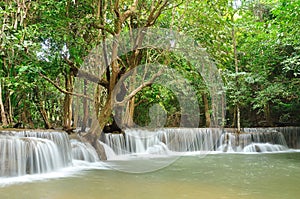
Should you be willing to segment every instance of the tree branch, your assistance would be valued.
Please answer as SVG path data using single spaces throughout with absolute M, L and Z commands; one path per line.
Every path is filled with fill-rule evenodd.
M 112 35 L 115 35 L 115 33 L 111 30 L 104 26 L 99 24 L 94 23 L 92 24 L 94 28 L 99 29 L 100 29 L 109 33 Z
M 78 71 L 75 77 L 82 78 L 98 84 L 106 88 L 108 88 L 109 84 L 109 82 L 104 79 L 101 79 L 94 75 L 84 71 L 77 68 Z
M 122 23 L 134 13 L 136 9 L 138 2 L 138 0 L 134 0 L 134 1 L 130 8 L 123 13 L 121 17 L 121 23 Z
M 49 78 L 41 73 L 39 73 L 40 76 L 50 83 L 61 92 L 65 94 L 73 95 L 79 97 L 85 98 L 91 101 L 92 101 L 94 100 L 89 97 L 85 95 L 77 93 L 70 92 L 65 90 L 62 88 Z
M 134 90 L 126 97 L 121 101 L 120 102 L 116 101 L 116 99 L 115 97 L 114 104 L 114 105 L 118 105 L 121 106 L 125 104 L 127 102 L 133 97 L 140 91 L 144 88 L 148 86 L 152 85 L 156 78 L 157 78 L 162 74 L 164 70 L 162 69 L 160 70 L 154 75 L 152 77 L 149 81 L 143 83 L 138 87 Z
M 168 4 L 168 0 L 163 0 L 165 1 L 160 0 L 155 6 L 151 8 L 151 11 L 146 23 L 145 26 L 146 27 L 152 26 L 156 21 L 158 17 L 159 17 L 163 10 L 167 5 Z
M 109 84 L 109 82 L 104 79 L 101 79 L 96 76 L 82 70 L 81 70 L 75 66 L 74 62 L 73 62 L 70 60 L 65 56 L 64 55 L 64 60 L 67 62 L 71 69 L 71 72 L 72 70 L 74 76 L 79 78 L 83 78 L 90 81 L 98 84 L 106 88 L 108 88 Z

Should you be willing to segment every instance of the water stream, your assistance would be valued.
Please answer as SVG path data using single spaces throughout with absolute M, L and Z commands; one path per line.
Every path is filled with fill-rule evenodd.
M 209 154 L 205 158 L 197 156 L 187 156 L 179 158 L 175 163 L 169 166 L 153 172 L 141 174 L 137 174 L 122 172 L 110 169 L 110 165 L 122 167 L 134 166 L 140 162 L 133 160 L 111 161 L 107 162 L 108 170 L 101 170 L 93 168 L 74 173 L 68 177 L 58 178 L 14 184 L 0 188 L 0 198 L 5 198 L 18 199 L 22 198 L 41 199 L 93 199 L 97 198 L 112 199 L 130 199 L 134 198 L 145 199 L 151 199 L 155 198 L 166 199 L 196 199 L 200 198 L 211 199 L 227 198 L 234 199 L 295 199 L 299 198 L 300 191 L 298 186 L 300 182 L 300 153 L 293 153 L 261 154 Z
M 299 144 L 299 127 L 287 127 L 289 128 L 244 129 L 245 133 L 238 136 L 232 133 L 232 129 L 160 129 L 153 131 L 137 129 L 133 130 L 128 130 L 123 134 L 106 134 L 106 143 L 100 142 L 105 149 L 109 161 L 100 161 L 95 151 L 90 144 L 70 139 L 66 133 L 51 131 L 1 131 L 0 136 L 0 198 L 62 198 L 66 199 L 71 198 L 125 198 L 161 198 L 165 199 L 172 198 L 264 198 L 298 198 L 300 192 L 297 186 L 300 182 L 300 152 L 297 148 Z

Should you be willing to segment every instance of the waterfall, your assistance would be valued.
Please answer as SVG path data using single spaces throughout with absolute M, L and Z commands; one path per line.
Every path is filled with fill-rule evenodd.
M 123 135 L 124 134 L 114 134 L 108 133 L 110 134 L 105 134 L 105 143 L 110 147 L 111 147 L 114 152 L 119 155 L 121 154 L 125 154 L 127 150 L 126 151 L 125 138 Z
M 225 133 L 221 135 L 220 141 L 219 142 L 219 146 L 218 151 L 229 152 L 267 152 L 271 150 L 270 145 L 268 145 L 267 149 L 260 149 L 260 147 L 258 146 L 264 147 L 260 144 L 268 144 L 282 146 L 284 146 L 279 148 L 285 151 L 288 147 L 284 136 L 284 134 L 276 130 L 273 128 L 244 128 L 243 131 L 244 133 L 239 134 L 235 134 L 230 131 L 225 131 Z M 279 147 L 274 147 L 274 151 L 278 151 Z M 247 148 L 246 151 L 245 150 L 246 146 Z M 250 146 L 251 150 L 249 149 L 248 149 Z M 257 149 L 256 151 L 254 150 Z
M 108 160 L 118 159 L 117 156 L 124 155 L 162 155 L 166 156 L 186 152 L 207 152 L 211 151 L 226 152 L 270 152 L 285 151 L 291 148 L 300 148 L 300 127 L 282 127 L 278 128 L 244 128 L 242 134 L 235 134 L 233 129 L 205 128 L 167 128 L 150 130 L 148 129 L 128 129 L 122 134 L 104 134 L 105 143 L 99 141 L 105 150 Z M 88 143 L 84 143 L 77 140 L 70 140 L 67 134 L 63 132 L 51 131 L 7 131 L 0 131 L 0 177 L 9 176 L 19 176 L 29 174 L 37 174 L 50 172 L 65 167 L 72 166 L 72 159 L 89 162 L 95 162 L 100 161 L 94 148 Z
M 138 129 L 127 129 L 124 134 L 105 134 L 105 141 L 108 146 L 112 148 L 115 153 L 119 155 L 126 154 L 135 153 L 140 154 L 147 153 L 166 154 L 170 151 L 181 152 L 206 151 L 210 151 L 215 150 L 218 139 L 222 132 L 220 129 L 216 129 L 208 128 L 204 129 L 200 128 L 182 128 L 178 129 L 174 128 L 164 129 L 152 130 Z
M 69 140 L 67 134 L 62 132 L 48 131 L 2 131 L 0 137 L 0 176 L 19 176 L 27 174 L 38 174 L 45 173 L 59 169 L 68 166 L 72 165 L 71 150 Z
M 72 161 L 71 152 L 70 154 L 71 148 L 71 146 L 69 140 L 68 134 L 64 132 L 50 131 L 17 131 L 19 132 L 15 132 L 14 134 L 19 137 L 33 137 L 45 139 L 53 141 L 57 146 L 63 162 L 64 167 L 65 166 L 69 166 Z
M 94 148 L 94 147 L 91 146 L 91 144 L 78 141 L 78 140 L 73 139 L 71 140 L 70 141 L 72 149 L 72 158 L 77 160 L 81 160 L 89 162 L 94 162 L 99 161 L 99 158 L 97 153 Z
M 107 160 L 111 160 L 116 159 L 117 154 L 116 156 L 116 154 L 111 147 L 110 147 L 106 144 L 102 142 L 99 140 L 99 142 L 103 147 L 105 151 L 107 159 Z
M 244 131 L 249 132 L 253 132 L 262 133 L 267 131 L 269 132 L 273 131 L 281 132 L 282 136 L 280 137 L 278 141 L 283 143 L 278 143 L 284 145 L 286 144 L 289 148 L 299 149 L 300 147 L 300 127 L 271 127 L 269 128 L 245 128 Z M 262 141 L 263 143 L 263 140 Z
M 282 133 L 286 141 L 287 145 L 289 148 L 300 149 L 300 127 L 276 127 L 274 129 Z
M 161 142 L 165 143 L 169 150 L 179 152 L 183 152 L 204 151 L 214 151 L 217 145 L 218 140 L 221 134 L 222 134 L 222 130 L 220 129 L 208 128 L 186 128 L 174 129 L 170 128 L 172 129 L 166 129 L 158 131 L 158 137 Z
M 247 128 L 243 129 L 244 133 L 239 134 L 235 134 L 233 129 L 203 128 L 165 128 L 163 129 L 150 130 L 142 129 L 127 129 L 124 134 L 105 134 L 105 142 L 117 155 L 132 154 L 167 154 L 171 152 L 193 152 L 202 151 L 206 152 L 209 151 L 232 152 L 259 152 L 280 151 L 284 151 L 288 149 L 284 134 L 274 128 Z
M 243 152 L 274 152 L 285 151 L 289 149 L 285 146 L 277 144 L 263 143 L 254 143 L 247 146 L 243 149 Z
M 57 146 L 53 141 L 45 139 L 37 138 L 19 138 L 15 137 L 1 136 L 0 139 L 1 163 L 0 166 L 0 176 L 19 176 L 27 174 L 44 173 L 52 171 L 65 166 L 66 164 L 62 159 L 60 155 L 59 150 Z

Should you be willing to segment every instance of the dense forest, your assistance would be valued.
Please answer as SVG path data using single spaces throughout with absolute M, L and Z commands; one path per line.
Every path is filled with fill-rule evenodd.
M 214 110 L 214 102 L 204 79 L 196 69 L 193 62 L 172 50 L 165 48 L 147 47 L 139 48 L 143 38 L 138 34 L 148 29 L 161 29 L 182 34 L 195 40 L 195 46 L 204 51 L 217 68 L 222 80 L 226 97 L 226 107 L 222 124 L 226 127 L 283 126 L 300 124 L 300 27 L 300 0 L 178 0 L 109 0 L 2 0 L 0 4 L 0 68 L 0 103 L 1 119 L 0 125 L 4 128 L 21 126 L 25 128 L 61 128 L 70 132 L 78 127 L 83 131 L 92 126 L 96 121 L 99 130 L 108 128 L 108 124 L 118 124 L 119 128 L 136 126 L 164 127 L 178 127 L 189 110 L 183 114 L 181 101 L 185 101 L 188 95 L 179 100 L 173 89 L 183 92 L 182 96 L 189 92 L 186 85 L 191 85 L 196 94 L 195 99 L 200 111 L 193 114 L 200 118 L 197 127 L 213 126 L 211 120 Z M 129 34 L 128 45 L 138 46 L 120 56 L 121 46 L 113 38 L 120 38 L 125 33 Z M 162 64 L 177 72 L 182 78 L 163 77 Z M 154 84 L 155 80 L 160 78 L 168 82 L 172 78 L 176 87 L 167 87 L 162 83 Z M 99 66 L 100 74 L 87 69 L 86 65 Z M 117 108 L 112 107 L 113 97 L 119 98 Z M 158 112 L 161 117 L 151 118 L 151 111 Z M 100 51 L 103 55 L 99 61 L 96 56 Z M 157 64 L 150 68 L 149 64 Z

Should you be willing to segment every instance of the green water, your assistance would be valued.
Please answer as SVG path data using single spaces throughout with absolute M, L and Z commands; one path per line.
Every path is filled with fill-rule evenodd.
M 300 199 L 300 153 L 280 153 L 278 154 L 212 154 L 205 157 L 193 156 L 188 156 L 182 157 L 169 166 L 149 173 L 135 174 L 111 170 L 102 170 L 94 169 L 81 171 L 72 176 L 24 183 L 14 184 L 0 188 L 0 198 L 33 199 L 124 199 L 197 199 L 201 198 L 208 199 L 238 199 L 242 198 L 253 199 Z M 107 165 L 113 165 L 121 168 L 131 166 L 133 167 L 141 161 L 109 161 Z

